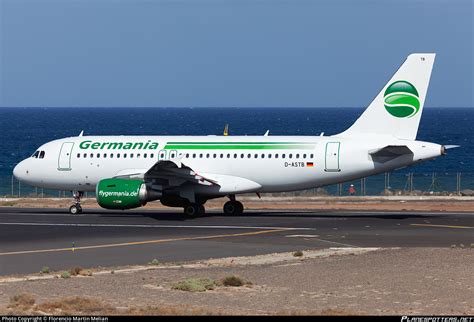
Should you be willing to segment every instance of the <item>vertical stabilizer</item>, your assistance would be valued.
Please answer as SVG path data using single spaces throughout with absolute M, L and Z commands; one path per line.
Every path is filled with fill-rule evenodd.
M 435 57 L 435 53 L 428 53 L 424 54 L 416 53 L 408 56 L 406 60 L 363 113 L 350 128 L 337 135 L 346 137 L 369 136 L 391 136 L 399 139 L 414 140 L 415 141 L 424 104 Z

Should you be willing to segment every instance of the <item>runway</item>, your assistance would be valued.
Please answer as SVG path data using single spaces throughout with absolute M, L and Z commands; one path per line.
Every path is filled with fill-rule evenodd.
M 388 212 L 275 211 L 247 211 L 244 215 L 237 217 L 224 216 L 219 212 L 211 212 L 201 218 L 187 218 L 178 211 L 137 210 L 127 211 L 85 210 L 84 214 L 73 216 L 66 213 L 65 209 L 52 209 L 0 207 L 0 275 L 8 275 L 39 272 L 44 265 L 53 270 L 63 270 L 78 266 L 85 268 L 146 264 L 156 258 L 161 262 L 177 262 L 234 256 L 247 256 L 270 253 L 333 247 L 449 247 L 462 244 L 469 248 L 474 241 L 474 214 L 464 213 Z

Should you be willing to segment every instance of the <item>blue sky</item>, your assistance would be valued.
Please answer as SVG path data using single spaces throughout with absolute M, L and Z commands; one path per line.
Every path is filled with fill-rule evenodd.
M 325 1 L 283 0 L 155 0 L 0 0 L 0 106 L 158 106 L 175 107 L 198 106 L 221 107 L 364 107 L 369 103 L 410 52 L 436 52 L 437 56 L 426 103 L 430 107 L 474 107 L 473 62 L 473 0 L 329 0 Z

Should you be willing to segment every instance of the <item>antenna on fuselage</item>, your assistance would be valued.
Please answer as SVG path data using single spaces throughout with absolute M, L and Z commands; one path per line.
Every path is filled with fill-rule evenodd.
M 324 136 L 324 133 L 326 132 L 321 132 L 320 136 Z
M 264 135 L 264 136 L 268 136 L 269 134 L 269 130 L 267 130 Z
M 224 136 L 228 136 L 229 134 L 228 130 L 229 126 L 229 124 L 225 124 L 225 126 L 223 134 Z
M 79 137 L 82 137 L 84 132 L 84 130 L 82 130 L 79 135 Z

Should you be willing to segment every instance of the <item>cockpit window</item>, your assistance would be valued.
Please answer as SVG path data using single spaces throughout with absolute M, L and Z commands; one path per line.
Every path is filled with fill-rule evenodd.
M 45 151 L 40 151 L 39 158 L 42 159 L 43 159 L 45 155 Z
M 35 151 L 35 152 L 32 156 L 33 158 L 37 158 L 39 154 L 39 151 Z

